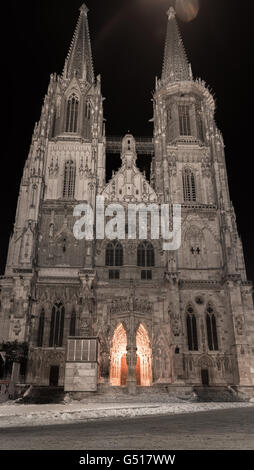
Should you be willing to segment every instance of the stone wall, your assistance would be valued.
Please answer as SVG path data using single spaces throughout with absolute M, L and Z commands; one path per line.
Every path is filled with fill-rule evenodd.
M 97 392 L 98 374 L 98 365 L 95 363 L 73 363 L 67 362 L 65 368 L 65 373 L 64 388 L 65 392 Z

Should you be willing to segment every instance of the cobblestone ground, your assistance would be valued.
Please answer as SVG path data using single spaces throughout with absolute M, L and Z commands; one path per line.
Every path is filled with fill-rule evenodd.
M 145 417 L 141 418 L 105 420 L 87 423 L 54 425 L 48 426 L 0 429 L 0 450 L 20 450 L 24 449 L 47 450 L 53 449 L 68 450 L 143 450 L 147 449 L 158 450 L 203 450 L 207 449 L 220 450 L 243 450 L 254 449 L 254 408 L 237 408 L 225 410 L 216 410 L 205 412 L 166 416 Z

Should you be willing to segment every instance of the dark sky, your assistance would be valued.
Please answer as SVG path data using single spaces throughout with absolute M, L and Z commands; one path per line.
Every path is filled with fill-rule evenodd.
M 200 0 L 201 7 L 198 17 L 189 24 L 179 22 L 186 50 L 195 76 L 204 79 L 215 93 L 217 106 L 216 121 L 223 133 L 226 147 L 226 157 L 231 197 L 236 211 L 239 231 L 243 241 L 249 279 L 254 280 L 254 229 L 252 204 L 253 187 L 252 156 L 249 143 L 251 139 L 249 96 L 251 92 L 250 53 L 249 44 L 251 39 L 250 0 Z M 8 48 L 8 80 L 11 91 L 4 93 L 7 105 L 6 122 L 6 153 L 1 157 L 5 160 L 0 174 L 1 182 L 2 219 L 0 237 L 1 257 L 1 273 L 4 269 L 9 236 L 14 222 L 19 186 L 25 160 L 27 156 L 35 121 L 39 120 L 42 101 L 47 89 L 50 73 L 61 73 L 78 16 L 82 0 L 10 0 L 10 8 L 5 18 L 9 31 L 4 43 Z M 87 0 L 95 72 L 102 75 L 102 87 L 105 100 L 104 114 L 107 121 L 107 135 L 124 135 L 129 129 L 135 136 L 152 136 L 152 124 L 148 122 L 152 115 L 151 99 L 156 75 L 160 77 L 167 21 L 166 14 L 170 0 Z

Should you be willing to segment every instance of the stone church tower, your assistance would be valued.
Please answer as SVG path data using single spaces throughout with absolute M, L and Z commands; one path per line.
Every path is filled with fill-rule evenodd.
M 14 232 L 10 240 L 5 274 L 1 279 L 0 342 L 15 341 L 29 343 L 29 353 L 26 383 L 37 385 L 65 385 L 65 391 L 80 392 L 111 386 L 126 386 L 132 394 L 141 386 L 195 387 L 201 384 L 219 386 L 233 385 L 251 392 L 254 384 L 254 316 L 251 284 L 247 281 L 242 245 L 238 234 L 234 210 L 229 196 L 223 138 L 214 121 L 215 101 L 203 81 L 194 79 L 183 46 L 173 8 L 169 9 L 162 78 L 157 80 L 153 99 L 154 109 L 154 138 L 144 143 L 128 134 L 121 141 L 111 142 L 105 135 L 100 76 L 95 79 L 94 74 L 86 6 L 82 5 L 62 76 L 52 75 L 42 109 L 40 121 L 36 124 L 20 187 Z M 72 212 L 77 205 L 87 201 L 95 209 L 97 195 L 105 196 L 106 205 L 117 202 L 127 209 L 129 203 L 182 204 L 182 244 L 178 251 L 163 251 L 163 240 L 152 240 L 149 228 L 147 240 L 128 240 L 128 229 L 125 240 L 76 240 L 73 234 L 75 219 Z M 105 178 L 106 149 L 112 145 L 121 153 L 122 165 L 107 184 Z M 136 166 L 137 154 L 148 146 L 152 155 L 150 182 Z

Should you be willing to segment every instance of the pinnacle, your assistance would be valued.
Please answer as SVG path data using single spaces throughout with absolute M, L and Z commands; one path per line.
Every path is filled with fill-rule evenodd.
M 166 14 L 167 14 L 169 20 L 173 18 L 175 18 L 176 14 L 176 12 L 173 6 L 171 6 L 167 12 Z
M 64 73 L 67 78 L 72 78 L 74 74 L 80 79 L 86 79 L 89 83 L 93 83 L 94 79 L 91 45 L 90 42 L 89 28 L 88 24 L 87 13 L 89 11 L 85 3 L 83 3 L 80 8 L 80 14 L 79 16 L 66 60 Z
M 168 17 L 168 21 L 164 57 L 162 76 L 162 80 L 170 82 L 190 80 L 191 78 L 189 64 L 186 55 L 181 36 L 180 32 L 178 28 L 176 17 L 176 13 L 175 9 L 171 6 L 167 13 Z
M 85 12 L 83 13 L 87 14 L 89 10 L 85 3 L 83 3 L 79 9 L 81 13 Z

